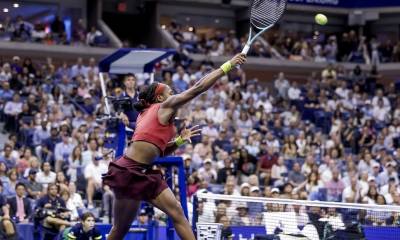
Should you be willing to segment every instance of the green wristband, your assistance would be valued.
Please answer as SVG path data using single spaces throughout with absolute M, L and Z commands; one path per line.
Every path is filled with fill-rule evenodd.
M 232 69 L 232 65 L 230 61 L 225 62 L 223 65 L 220 66 L 220 67 L 222 71 L 226 74 Z
M 185 140 L 181 138 L 183 137 L 179 136 L 175 139 L 175 144 L 179 147 L 185 144 Z

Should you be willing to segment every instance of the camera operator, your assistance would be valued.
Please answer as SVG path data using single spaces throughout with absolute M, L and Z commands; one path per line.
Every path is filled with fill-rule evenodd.
M 65 231 L 64 233 L 64 237 L 66 233 L 66 237 L 62 239 L 71 240 L 98 240 L 102 239 L 102 236 L 98 229 L 95 226 L 95 219 L 94 215 L 90 212 L 87 212 L 83 214 L 81 218 L 81 222 L 76 224 L 76 225 L 69 229 L 66 229 L 67 233 Z
M 50 183 L 47 189 L 47 194 L 38 200 L 36 210 L 35 212 L 37 221 L 41 224 L 45 232 L 44 236 L 44 240 L 52 240 L 58 235 L 60 231 L 64 230 L 65 227 L 74 225 L 69 221 L 70 213 L 66 209 L 66 205 L 63 199 L 58 196 L 58 188 L 56 184 Z
M 119 96 L 117 97 L 122 98 L 129 98 L 132 102 L 131 106 L 138 101 L 138 96 L 136 88 L 136 84 L 137 80 L 135 75 L 131 73 L 128 73 L 128 74 L 124 76 L 123 82 L 124 88 L 124 92 Z M 134 130 L 136 125 L 136 121 L 138 114 L 138 113 L 133 107 L 129 109 L 124 109 L 123 112 L 119 113 L 119 117 L 126 126 Z

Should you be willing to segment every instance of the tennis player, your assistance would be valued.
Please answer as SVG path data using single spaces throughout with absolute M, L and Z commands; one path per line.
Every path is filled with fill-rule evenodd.
M 179 94 L 173 95 L 171 88 L 167 85 L 159 83 L 154 83 L 146 87 L 139 95 L 139 102 L 134 105 L 140 113 L 137 120 L 135 132 L 131 143 L 124 156 L 115 161 L 110 163 L 108 172 L 103 178 L 103 183 L 111 187 L 115 193 L 116 199 L 114 203 L 114 223 L 107 240 L 122 240 L 136 216 L 141 200 L 147 201 L 163 211 L 172 219 L 177 233 L 182 240 L 196 240 L 188 222 L 184 215 L 181 205 L 176 199 L 173 193 L 169 188 L 160 171 L 152 169 L 152 163 L 158 156 L 166 156 L 172 153 L 180 146 L 190 141 L 191 137 L 201 134 L 197 126 L 187 129 L 183 129 L 180 136 L 171 141 L 176 135 L 176 130 L 173 124 L 173 120 L 179 108 L 209 89 L 224 75 L 228 73 L 233 67 L 244 64 L 246 60 L 245 54 L 238 54 L 218 68 L 204 77 L 189 89 Z

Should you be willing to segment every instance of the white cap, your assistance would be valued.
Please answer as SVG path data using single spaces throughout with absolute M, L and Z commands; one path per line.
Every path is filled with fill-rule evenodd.
M 242 183 L 240 187 L 240 191 L 241 190 L 246 187 L 249 188 L 250 188 L 250 185 L 247 183 Z
M 374 176 L 369 176 L 368 178 L 368 182 L 373 181 L 375 181 L 376 180 Z
M 255 186 L 253 186 L 250 188 L 250 192 L 259 191 L 260 191 L 259 187 Z
M 210 158 L 206 158 L 204 161 L 204 163 L 212 163 L 212 160 Z
M 395 167 L 396 165 L 396 163 L 392 161 L 388 161 L 390 162 L 387 162 L 385 166 L 387 167 L 390 166 Z
M 192 159 L 192 157 L 188 154 L 182 154 L 182 156 L 181 156 L 183 160 Z
M 279 195 L 280 191 L 278 188 L 273 188 L 271 191 L 271 193 L 278 193 Z
M 237 203 L 237 209 L 241 208 L 245 208 L 248 209 L 247 204 L 243 202 L 239 202 L 241 203 Z
M 371 166 L 372 164 L 372 168 L 376 167 L 380 167 L 380 164 L 376 162 L 372 162 Z

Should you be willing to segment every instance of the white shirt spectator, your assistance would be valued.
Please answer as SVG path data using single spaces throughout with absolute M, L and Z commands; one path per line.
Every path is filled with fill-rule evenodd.
M 8 101 L 5 105 L 4 109 L 4 113 L 8 115 L 17 115 L 22 112 L 22 107 L 23 103 L 21 102 Z
M 54 152 L 56 161 L 57 160 L 61 160 L 68 161 L 68 159 L 72 152 L 74 147 L 75 147 L 74 144 L 70 143 L 65 144 L 64 142 L 61 142 L 56 144 Z
M 280 165 L 275 164 L 272 166 L 271 173 L 271 177 L 274 179 L 282 179 L 285 178 L 281 175 L 285 173 L 287 174 L 288 172 L 287 167 L 284 165 L 278 166 Z
M 100 153 L 96 151 L 87 150 L 82 153 L 82 165 L 84 166 L 88 166 L 86 165 L 90 164 L 94 157 L 102 155 Z
M 258 107 L 263 106 L 265 112 L 267 113 L 271 113 L 273 108 L 273 107 L 270 101 L 267 99 L 263 100 L 261 99 L 256 102 L 256 108 L 260 108 Z
M 287 92 L 290 86 L 289 82 L 285 77 L 283 73 L 280 73 L 278 79 L 275 80 L 274 85 L 275 89 L 278 91 L 280 96 L 284 98 L 288 97 L 287 96 Z
M 216 181 L 217 177 L 217 173 L 215 169 L 212 166 L 208 171 L 205 167 L 201 167 L 198 171 L 199 176 L 201 176 L 205 181 L 210 182 Z
M 93 162 L 93 161 L 91 162 L 86 166 L 84 172 L 85 179 L 92 178 L 96 184 L 101 184 L 102 182 L 102 174 L 105 174 L 108 170 L 108 166 L 104 162 L 100 160 L 96 166 Z
M 390 109 L 390 103 L 387 97 L 383 96 L 381 97 L 383 101 L 384 107 Z M 375 96 L 372 100 L 372 106 L 377 107 L 378 107 L 378 102 L 380 98 L 379 96 Z
M 206 111 L 206 115 L 208 120 L 212 120 L 213 122 L 217 124 L 221 124 L 225 118 L 225 111 L 220 108 L 209 107 Z
M 348 98 L 349 90 L 349 89 L 341 87 L 337 87 L 339 88 L 336 88 L 335 92 L 339 97 L 343 99 L 347 99 Z
M 291 100 L 296 100 L 300 99 L 301 94 L 301 90 L 297 87 L 290 87 L 288 91 L 288 98 Z
M 46 176 L 45 172 L 41 171 L 42 172 L 38 172 L 36 176 L 36 182 L 42 184 L 44 189 L 47 189 L 48 184 L 50 183 L 54 183 L 56 179 L 56 173 L 55 173 L 51 171 Z
M 388 108 L 382 108 L 378 106 L 377 106 L 373 108 L 373 110 L 372 114 L 375 119 L 379 121 L 385 121 L 387 119 L 389 110 Z
M 360 191 L 360 187 L 359 184 L 356 188 L 356 190 L 353 190 L 351 186 L 346 187 L 343 191 L 342 198 L 342 202 L 346 202 L 346 198 L 352 197 L 350 198 L 355 198 L 355 202 L 357 202 L 359 198 L 360 194 L 359 195 Z

